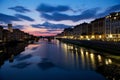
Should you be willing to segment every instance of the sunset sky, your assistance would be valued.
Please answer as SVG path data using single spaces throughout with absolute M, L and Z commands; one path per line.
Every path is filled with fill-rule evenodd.
M 89 22 L 95 19 L 96 18 L 102 17 L 112 12 L 120 11 L 120 0 L 0 0 L 0 24 L 5 25 L 9 23 L 12 23 L 14 28 L 18 28 L 22 30 L 23 31 L 39 36 L 48 36 L 55 35 L 59 33 L 65 28 L 69 27 L 73 27 L 75 25 L 85 22 Z

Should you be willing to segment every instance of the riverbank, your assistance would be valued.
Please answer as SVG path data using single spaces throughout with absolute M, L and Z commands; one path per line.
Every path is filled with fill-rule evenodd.
M 101 41 L 97 41 L 93 40 L 95 41 L 91 40 L 93 41 L 87 40 L 79 40 L 65 39 L 57 39 L 63 42 L 71 43 L 77 45 L 78 45 L 89 48 L 97 50 L 104 52 L 108 52 L 114 55 L 119 55 L 120 57 L 120 43 L 114 42 L 109 42 Z
M 63 41 L 61 42 L 69 43 L 77 45 L 88 48 L 96 50 L 102 52 L 106 52 L 106 54 L 101 54 L 104 55 L 113 59 L 117 62 L 119 62 L 120 60 L 120 56 L 119 58 L 120 54 L 120 43 L 114 42 L 109 42 L 101 41 L 97 41 L 93 40 L 95 41 L 91 40 L 93 41 L 87 40 L 79 40 L 67 39 L 63 39 L 59 38 L 58 40 Z

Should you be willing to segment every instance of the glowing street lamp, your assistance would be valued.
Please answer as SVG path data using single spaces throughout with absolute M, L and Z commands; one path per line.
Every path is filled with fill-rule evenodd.
M 99 34 L 99 38 L 102 38 L 101 34 L 100 36 Z
M 95 36 L 93 34 L 91 38 L 95 38 Z
M 109 36 L 109 38 L 112 38 L 113 37 L 111 33 Z

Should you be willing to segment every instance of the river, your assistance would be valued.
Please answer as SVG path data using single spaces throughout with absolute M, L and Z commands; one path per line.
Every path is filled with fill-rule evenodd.
M 106 65 L 111 64 L 113 63 L 112 59 L 108 58 L 109 57 L 102 56 L 103 52 L 99 52 L 89 49 L 88 49 L 71 44 L 64 43 L 57 40 L 53 40 L 50 42 L 49 42 L 46 40 L 40 40 L 40 41 L 33 44 L 25 45 L 27 44 L 20 44 L 14 47 L 7 47 L 0 49 L 0 80 L 90 80 L 105 80 L 105 77 L 100 74 L 101 73 L 96 72 L 96 69 L 98 66 L 106 64 Z

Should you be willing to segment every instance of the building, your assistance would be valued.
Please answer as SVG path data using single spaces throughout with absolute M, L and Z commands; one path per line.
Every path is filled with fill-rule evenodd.
M 90 22 L 92 23 L 87 24 L 89 23 L 84 23 L 77 25 L 72 29 L 68 28 L 64 30 L 61 34 L 58 35 L 60 36 L 64 36 L 65 38 L 69 38 L 83 40 L 95 40 L 110 41 L 120 41 L 120 12 L 115 12 L 113 13 L 112 13 L 105 17 L 96 19 L 92 21 Z
M 4 29 L 3 32 L 3 42 L 9 42 L 13 40 L 13 36 L 10 35 L 12 35 L 11 32 L 7 31 L 9 30 Z
M 106 29 L 104 30 L 106 30 L 105 34 L 106 36 L 106 40 L 111 41 L 120 41 L 120 12 L 114 12 L 116 13 L 112 13 L 105 17 L 105 25 Z
M 81 29 L 80 25 L 76 25 L 73 29 L 74 40 L 75 39 L 79 39 L 81 34 Z
M 80 40 L 84 39 L 88 39 L 88 35 L 87 37 L 88 32 L 88 28 L 89 24 L 87 23 L 83 23 L 81 24 L 80 24 L 74 27 L 73 30 L 74 39 L 82 39 Z
M 8 31 L 13 32 L 12 24 L 8 24 Z
M 24 32 L 18 29 L 14 29 L 12 28 L 12 24 L 8 24 L 8 29 L 3 29 L 2 25 L 1 27 L 0 25 L 0 42 L 5 42 L 18 41 L 23 41 L 32 39 L 33 40 L 37 39 L 38 38 L 34 36 Z
M 105 36 L 105 18 L 98 18 L 100 19 L 95 19 L 95 20 L 91 22 L 92 28 L 92 34 L 91 38 L 94 39 L 102 40 L 100 39 L 104 40 Z
M 73 29 L 71 28 L 65 28 L 63 32 L 63 38 L 66 38 L 73 39 Z
M 88 25 L 90 24 L 86 23 L 82 23 L 81 25 L 80 23 L 80 34 L 81 32 L 80 39 L 82 40 L 86 40 L 87 39 L 88 40 L 89 39 L 88 32 Z

